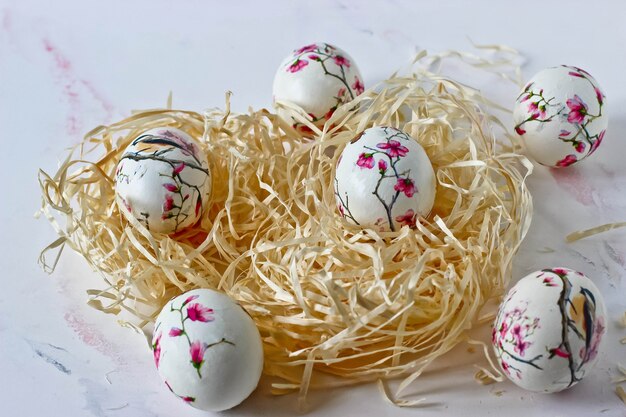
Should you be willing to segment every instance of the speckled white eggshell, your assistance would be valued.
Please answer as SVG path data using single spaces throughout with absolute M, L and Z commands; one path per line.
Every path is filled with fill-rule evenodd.
M 515 131 L 522 140 L 529 155 L 541 164 L 553 167 L 565 167 L 577 162 L 594 153 L 603 140 L 608 122 L 605 96 L 594 78 L 584 70 L 571 66 L 558 66 L 540 71 L 529 81 L 517 98 L 513 113 Z
M 121 212 L 128 218 L 133 217 L 151 231 L 168 234 L 177 232 L 196 223 L 208 205 L 212 183 L 211 174 L 206 154 L 197 142 L 188 134 L 178 129 L 170 127 L 150 129 L 135 138 L 124 152 L 118 164 L 115 177 L 116 183 L 116 200 Z
M 354 60 L 343 50 L 327 43 L 317 43 L 304 46 L 294 51 L 282 61 L 275 75 L 273 86 L 273 96 L 274 102 L 279 101 L 289 102 L 297 105 L 310 115 L 313 122 L 319 126 L 323 125 L 338 106 L 351 100 L 362 92 L 364 88 L 361 74 Z M 282 110 L 278 108 L 278 114 L 297 128 L 301 126 Z
M 196 289 L 174 298 L 165 305 L 156 320 L 153 341 L 153 353 L 158 372 L 168 388 L 172 393 L 195 408 L 210 411 L 219 411 L 229 409 L 239 404 L 249 396 L 257 386 L 263 367 L 263 350 L 259 332 L 250 316 L 237 304 L 225 294 L 209 289 Z
M 510 290 L 501 306 L 493 328 L 492 339 L 494 349 L 504 372 L 512 382 L 529 391 L 550 393 L 561 391 L 574 385 L 590 372 L 597 361 L 607 324 L 607 315 L 602 296 L 592 281 L 581 273 L 567 268 L 552 268 L 534 272 L 523 278 Z
M 391 127 L 373 127 L 366 130 L 346 145 L 339 158 L 336 168 L 334 183 L 337 207 L 340 215 L 353 224 L 374 227 L 380 230 L 397 230 L 405 225 L 413 227 L 419 216 L 427 216 L 433 207 L 436 189 L 435 174 L 431 163 L 425 151 L 419 143 L 402 131 Z

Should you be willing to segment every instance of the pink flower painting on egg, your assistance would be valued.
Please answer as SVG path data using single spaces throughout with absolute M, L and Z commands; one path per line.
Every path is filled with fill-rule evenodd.
M 198 341 L 193 341 L 190 346 L 190 350 L 191 362 L 198 372 L 199 377 L 200 375 L 200 369 L 204 361 L 204 355 L 206 347 L 202 342 Z
M 412 228 L 416 227 L 416 217 L 417 217 L 413 209 L 409 209 L 404 215 L 398 216 L 396 217 L 396 221 L 403 225 L 410 226 L 408 227 Z
M 564 268 L 552 268 L 535 272 L 525 277 L 510 291 L 499 312 L 492 330 L 492 343 L 498 357 L 502 363 L 502 370 L 521 386 L 528 389 L 546 392 L 555 392 L 571 386 L 582 379 L 587 371 L 584 366 L 597 357 L 601 340 L 605 332 L 605 320 L 597 293 L 589 287 L 589 280 L 579 272 Z M 545 292 L 539 298 L 549 295 L 545 299 L 553 300 L 547 305 L 542 302 L 537 303 L 532 296 L 538 291 Z M 529 312 L 539 315 L 534 317 Z
M 211 176 L 206 156 L 194 142 L 193 138 L 182 131 L 172 128 L 156 128 L 139 135 L 127 148 L 121 158 L 116 175 L 116 192 L 119 201 L 132 201 L 135 206 L 131 212 L 134 218 L 150 231 L 172 234 L 195 223 L 198 216 L 193 214 L 192 198 L 199 198 L 202 202 L 202 197 L 210 192 Z M 163 189 L 148 191 L 144 188 L 158 187 Z
M 398 157 L 402 157 L 406 156 L 409 151 L 407 147 L 403 146 L 399 141 L 395 140 L 389 140 L 388 142 L 382 143 L 375 145 L 380 149 L 386 150 L 386 153 L 392 158 Z
M 204 306 L 198 303 L 192 303 L 187 308 L 187 312 L 188 318 L 192 321 L 209 322 L 214 320 L 213 313 L 213 309 Z
M 318 48 L 317 44 L 310 44 L 296 50 L 296 54 L 301 54 L 314 51 Z
M 175 337 L 179 336 L 183 334 L 183 330 L 179 328 L 175 327 L 172 327 L 169 332 L 169 336 L 171 337 Z
M 332 96 L 334 103 L 328 103 L 328 107 L 320 112 L 321 105 L 316 104 L 315 110 L 307 108 L 304 104 L 300 104 L 309 114 L 313 123 L 320 125 L 331 117 L 339 106 L 353 99 L 364 91 L 358 70 L 348 56 L 333 46 L 325 43 L 310 44 L 295 50 L 283 67 L 285 71 L 281 70 L 281 74 L 290 73 L 297 77 L 305 70 L 307 75 L 314 71 L 319 71 L 325 76 L 329 78 L 328 84 L 338 89 L 337 94 Z M 295 120 L 292 126 L 303 133 L 308 134 L 313 132 L 311 128 Z M 289 97 L 290 93 L 285 93 L 286 97 L 279 90 L 273 96 L 283 99 L 296 101 L 296 97 Z M 282 76 L 277 76 L 283 83 Z M 354 77 L 354 82 L 349 81 Z M 309 95 L 315 95 L 311 91 Z
M 340 55 L 336 55 L 333 59 L 337 66 L 349 68 L 350 66 L 350 61 L 344 57 Z
M 395 190 L 399 192 L 403 192 L 406 196 L 407 197 L 412 197 L 417 190 L 416 189 L 414 182 L 409 178 L 398 178 L 396 185 L 394 186 L 394 190 Z
M 353 84 L 352 83 L 352 87 L 358 96 L 364 92 L 364 86 L 360 79 L 357 77 L 355 77 L 355 80 Z
M 374 159 L 372 154 L 370 153 L 362 153 L 359 157 L 357 161 L 357 165 L 362 168 L 370 169 L 374 167 Z
M 187 326 L 191 323 L 201 324 L 215 321 L 214 310 L 199 303 L 192 303 L 199 297 L 196 295 L 191 295 L 185 299 L 181 305 L 177 308 L 170 304 L 170 311 L 177 312 L 180 316 L 180 323 L 179 327 L 171 327 L 167 336 L 174 338 L 180 338 L 185 339 L 189 347 L 190 362 L 195 370 L 199 378 L 202 378 L 201 368 L 204 362 L 204 355 L 207 349 L 222 344 L 226 344 L 234 346 L 234 343 L 223 338 L 216 342 L 208 344 L 197 340 L 192 341 L 189 336 L 188 330 Z M 155 359 L 158 368 L 157 354 L 156 352 L 157 348 L 160 356 L 160 344 L 161 336 L 160 332 L 155 342 Z
M 156 337 L 154 341 L 152 346 L 153 350 L 153 355 L 155 363 L 157 370 L 159 367 L 160 360 L 161 354 L 161 348 L 160 343 L 162 335 L 160 332 Z
M 599 138 L 606 125 L 606 119 L 603 115 L 605 96 L 589 73 L 577 67 L 563 66 L 544 70 L 537 74 L 518 96 L 514 113 L 515 122 L 514 131 L 524 139 L 526 150 L 540 163 L 554 167 L 564 167 L 569 166 L 591 155 L 603 140 Z M 543 123 L 556 125 L 559 133 L 556 139 L 571 146 L 575 152 L 570 154 L 566 148 L 549 148 L 546 144 L 551 138 L 547 137 L 553 130 L 540 127 Z M 573 87 L 568 91 L 555 89 L 560 79 Z M 552 149 L 549 153 L 546 149 Z
M 577 94 L 571 99 L 566 100 L 566 104 L 570 111 L 567 118 L 568 122 L 576 124 L 579 123 L 583 123 L 587 114 L 588 107 Z
M 418 215 L 427 215 L 433 204 L 425 212 L 420 208 L 418 195 L 426 195 L 434 200 L 434 193 L 427 188 L 425 193 L 421 193 L 417 184 L 432 185 L 423 181 L 427 174 L 434 175 L 428 158 L 419 145 L 415 149 L 414 140 L 405 133 L 392 127 L 375 127 L 358 134 L 350 142 L 342 154 L 352 146 L 354 150 L 347 152 L 355 165 L 361 168 L 360 175 L 363 179 L 357 178 L 352 179 L 351 184 L 355 181 L 362 181 L 366 188 L 361 184 L 357 187 L 360 201 L 358 204 L 363 207 L 370 205 L 362 195 L 373 196 L 371 203 L 381 212 L 374 216 L 360 208 L 356 209 L 361 219 L 366 219 L 368 225 L 373 226 L 383 231 L 389 228 L 392 232 L 405 225 L 414 229 Z M 361 224 L 353 214 L 350 204 L 354 199 L 348 196 L 348 191 L 339 192 L 339 176 L 337 172 L 341 170 L 341 164 L 338 162 L 335 174 L 335 195 L 340 214 L 357 225 Z M 424 162 L 418 166 L 414 165 L 417 158 L 424 158 Z M 421 166 L 430 167 L 430 172 L 419 171 Z M 365 133 L 371 129 L 376 132 L 370 136 Z M 346 181 L 346 190 L 354 189 Z M 362 141 L 363 136 L 368 139 Z M 348 177 L 342 174 L 342 178 Z
M 558 167 L 566 167 L 571 165 L 578 161 L 576 155 L 570 154 L 564 158 L 556 163 L 557 168 Z
M 515 371 L 518 378 L 522 378 L 522 372 L 519 366 L 524 365 L 528 365 L 540 369 L 542 368 L 536 362 L 543 357 L 539 356 L 532 358 L 526 358 L 526 351 L 531 345 L 530 340 L 535 332 L 540 326 L 539 318 L 529 316 L 527 313 L 527 305 L 504 312 L 501 311 L 492 332 L 492 341 L 500 357 L 503 370 L 510 376 L 511 370 Z M 509 350 L 511 346 L 513 350 Z
M 300 71 L 305 67 L 307 66 L 309 62 L 305 60 L 297 59 L 292 63 L 292 64 L 287 67 L 287 71 L 293 73 Z

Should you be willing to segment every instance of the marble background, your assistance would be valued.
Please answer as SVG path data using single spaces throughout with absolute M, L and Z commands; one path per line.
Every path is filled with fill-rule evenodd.
M 556 416 L 624 416 L 626 411 L 610 382 L 620 361 L 626 366 L 626 346 L 619 343 L 626 333 L 616 322 L 626 309 L 626 228 L 570 244 L 564 242 L 565 234 L 606 222 L 626 220 L 626 141 L 626 84 L 623 79 L 626 62 L 626 12 L 621 2 L 603 2 L 602 6 L 583 1 L 468 2 L 370 1 L 178 1 L 149 0 L 94 2 L 0 0 L 0 125 L 2 194 L 0 208 L 0 266 L 3 273 L 0 300 L 0 414 L 27 416 L 203 416 L 171 396 L 158 378 L 145 339 L 86 305 L 85 290 L 98 285 L 100 278 L 76 255 L 67 249 L 53 275 L 46 275 L 36 263 L 40 250 L 56 238 L 50 225 L 33 217 L 40 204 L 37 170 L 54 171 L 69 147 L 79 142 L 82 134 L 97 125 L 121 119 L 134 109 L 162 106 L 170 91 L 174 91 L 174 106 L 197 110 L 223 105 L 225 89 L 232 90 L 234 111 L 270 106 L 274 68 L 292 48 L 317 40 L 332 42 L 349 51 L 360 67 L 368 86 L 406 65 L 417 51 L 472 50 L 472 43 L 502 43 L 518 49 L 526 56 L 525 76 L 547 66 L 565 63 L 587 68 L 599 81 L 608 95 L 609 129 L 603 145 L 593 157 L 575 167 L 557 171 L 538 167 L 529 182 L 535 205 L 534 222 L 514 264 L 515 278 L 545 266 L 561 265 L 579 269 L 593 278 L 605 295 L 611 321 L 607 340 L 597 368 L 587 379 L 569 391 L 549 396 L 524 392 L 508 382 L 484 387 L 474 383 L 474 363 L 482 363 L 481 355 L 461 348 L 446 356 L 412 386 L 413 394 L 428 398 L 423 409 L 398 409 L 384 402 L 375 385 L 316 393 L 309 397 L 310 415 L 329 416 L 375 415 Z M 296 412 L 295 396 L 271 397 L 266 380 L 248 401 L 225 415 L 290 415 Z M 481 80 L 484 91 L 509 106 L 518 92 L 508 84 Z

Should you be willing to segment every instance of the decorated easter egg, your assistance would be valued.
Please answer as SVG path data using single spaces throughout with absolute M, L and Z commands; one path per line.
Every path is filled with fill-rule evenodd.
M 193 407 L 209 411 L 219 411 L 229 409 L 239 404 L 249 396 L 258 385 L 263 366 L 263 352 L 260 334 L 251 317 L 237 304 L 225 294 L 209 289 L 196 289 L 173 298 L 165 305 L 157 318 L 152 342 L 154 359 L 158 372 L 168 389 L 175 395 Z
M 553 167 L 565 167 L 577 162 L 594 153 L 604 138 L 608 122 L 606 111 L 606 98 L 595 79 L 588 72 L 576 67 L 563 65 L 542 70 L 531 79 L 520 93 L 516 101 L 513 115 L 515 126 L 515 131 L 521 138 L 529 155 L 541 164 Z
M 375 227 L 382 231 L 387 230 L 395 231 L 404 226 L 414 227 L 419 216 L 428 216 L 434 204 L 436 187 L 434 171 L 430 161 L 422 146 L 407 134 L 395 128 L 381 126 L 369 128 L 354 138 L 343 150 L 338 160 L 335 173 L 334 182 L 336 201 L 339 214 L 348 221 L 357 225 Z
M 150 231 L 168 234 L 175 233 L 196 223 L 208 205 L 212 184 L 207 155 L 193 138 L 179 129 L 168 127 L 152 129 L 143 133 L 133 140 L 124 152 L 118 164 L 115 175 L 116 187 L 116 200 L 121 212 L 128 218 L 135 218 Z
M 332 45 L 325 43 L 314 43 L 295 50 L 280 64 L 275 76 L 273 86 L 273 95 L 274 101 L 288 102 L 299 106 L 308 114 L 312 122 L 318 126 L 322 126 L 340 105 L 353 99 L 364 91 L 363 79 L 353 59 L 344 51 Z M 278 114 L 294 126 L 306 132 L 311 130 L 286 114 L 282 109 L 278 107 Z
M 493 346 L 503 371 L 512 382 L 529 391 L 552 393 L 574 386 L 590 372 L 597 360 L 603 337 L 606 333 L 607 319 L 606 309 L 601 295 L 592 281 L 580 272 L 565 268 L 553 268 L 534 272 L 523 278 L 510 290 L 500 308 L 494 326 L 492 336 Z

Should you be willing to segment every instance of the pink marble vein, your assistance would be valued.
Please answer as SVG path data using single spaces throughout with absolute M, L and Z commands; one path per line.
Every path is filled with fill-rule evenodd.
M 73 330 L 84 344 L 94 348 L 101 353 L 111 358 L 119 365 L 126 365 L 126 361 L 124 357 L 118 353 L 117 347 L 104 336 L 101 332 L 94 328 L 94 326 L 88 323 L 81 317 L 71 312 L 66 312 L 64 318 L 69 327 Z

